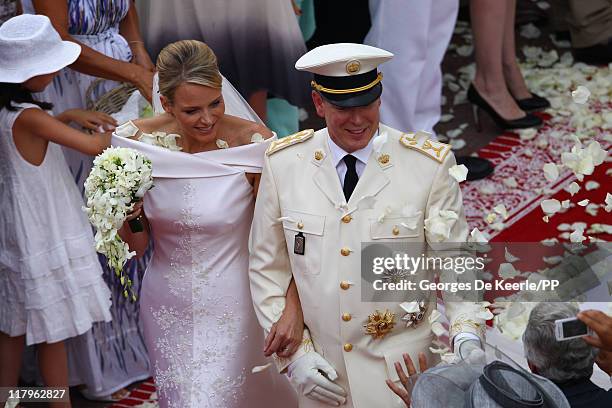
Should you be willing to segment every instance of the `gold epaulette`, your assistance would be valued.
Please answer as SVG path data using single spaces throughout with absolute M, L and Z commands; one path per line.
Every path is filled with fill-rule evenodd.
M 314 135 L 314 129 L 307 129 L 275 141 L 272 143 L 270 145 L 266 151 L 266 155 L 270 156 L 270 155 L 287 147 L 295 144 L 300 143 L 310 138 Z
M 451 150 L 451 146 L 447 144 L 431 140 L 421 136 L 430 135 L 425 132 L 419 132 L 415 135 L 414 133 L 403 133 L 399 140 L 402 145 L 406 147 L 420 152 L 441 163 L 446 157 Z

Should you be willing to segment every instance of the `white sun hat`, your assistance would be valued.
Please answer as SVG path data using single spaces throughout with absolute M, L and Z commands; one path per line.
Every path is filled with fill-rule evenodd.
M 63 41 L 52 25 L 48 17 L 41 15 L 22 14 L 8 20 L 0 26 L 0 82 L 9 83 L 21 83 L 33 77 L 58 71 L 76 61 L 82 49 L 78 44 L 68 41 Z

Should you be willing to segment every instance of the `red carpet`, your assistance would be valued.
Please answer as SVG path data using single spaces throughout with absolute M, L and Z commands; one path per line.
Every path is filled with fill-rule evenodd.
M 488 145 L 478 151 L 478 155 L 492 161 L 495 166 L 495 174 L 484 180 L 461 183 L 466 213 L 470 229 L 476 227 L 481 231 L 488 233 L 492 242 L 537 242 L 544 239 L 557 237 L 561 242 L 569 240 L 558 237 L 562 233 L 556 227 L 563 223 L 585 222 L 588 226 L 584 234 L 608 241 L 612 238 L 609 234 L 588 234 L 588 230 L 592 223 L 612 224 L 612 214 L 604 211 L 606 192 L 612 192 L 609 174 L 605 174 L 612 168 L 612 164 L 609 160 L 596 167 L 593 175 L 585 177 L 584 182 L 578 182 L 571 171 L 561 171 L 558 179 L 553 184 L 544 178 L 543 165 L 550 162 L 561 165 L 561 153 L 569 152 L 574 142 L 565 136 L 570 134 L 570 129 L 561 129 L 546 124 L 532 140 L 522 141 L 516 133 L 506 133 L 498 137 Z M 541 200 L 554 198 L 560 201 L 570 200 L 573 206 L 564 213 L 558 213 L 551 217 L 547 224 L 542 220 L 544 214 L 540 207 Z M 499 204 L 504 204 L 509 214 L 501 231 L 492 228 L 484 219 Z M 579 206 L 575 203 L 588 198 L 590 203 L 600 204 L 596 216 L 588 214 L 585 207 Z M 575 180 L 582 188 L 573 197 L 562 189 Z M 603 131 L 595 140 L 599 141 L 603 149 L 609 150 L 611 143 L 606 141 Z M 585 187 L 588 181 L 596 181 L 600 187 L 588 192 Z M 511 178 L 515 179 L 516 187 L 508 184 Z M 582 141 L 586 147 L 588 141 Z
M 114 404 L 110 405 L 110 408 L 121 408 L 142 406 L 148 408 L 157 407 L 157 402 L 151 398 L 155 398 L 153 394 L 155 391 L 155 386 L 152 377 L 142 383 L 136 388 L 132 389 L 128 397 Z

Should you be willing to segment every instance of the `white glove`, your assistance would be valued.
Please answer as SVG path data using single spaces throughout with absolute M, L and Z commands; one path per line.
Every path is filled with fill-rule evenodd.
M 346 393 L 343 388 L 333 382 L 337 378 L 337 374 L 334 368 L 319 354 L 313 351 L 307 353 L 296 360 L 289 365 L 287 374 L 292 384 L 297 392 L 311 399 L 316 400 L 331 406 L 338 406 L 346 403 Z M 320 372 L 321 370 L 325 375 Z
M 455 354 L 459 357 L 460 361 L 464 361 L 471 364 L 486 364 L 486 357 L 483 349 L 479 340 L 470 339 L 466 339 L 458 342 L 454 345 L 455 349 Z

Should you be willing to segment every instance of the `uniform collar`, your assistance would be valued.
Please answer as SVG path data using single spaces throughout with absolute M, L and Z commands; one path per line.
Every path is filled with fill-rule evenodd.
M 333 159 L 333 164 L 336 168 L 340 162 L 348 153 L 336 144 L 329 135 L 329 130 L 327 139 L 329 148 Z M 378 128 L 367 145 L 363 148 L 349 154 L 355 157 L 364 164 L 367 164 L 369 158 L 372 151 L 372 146 L 374 138 L 378 136 L 379 133 Z

